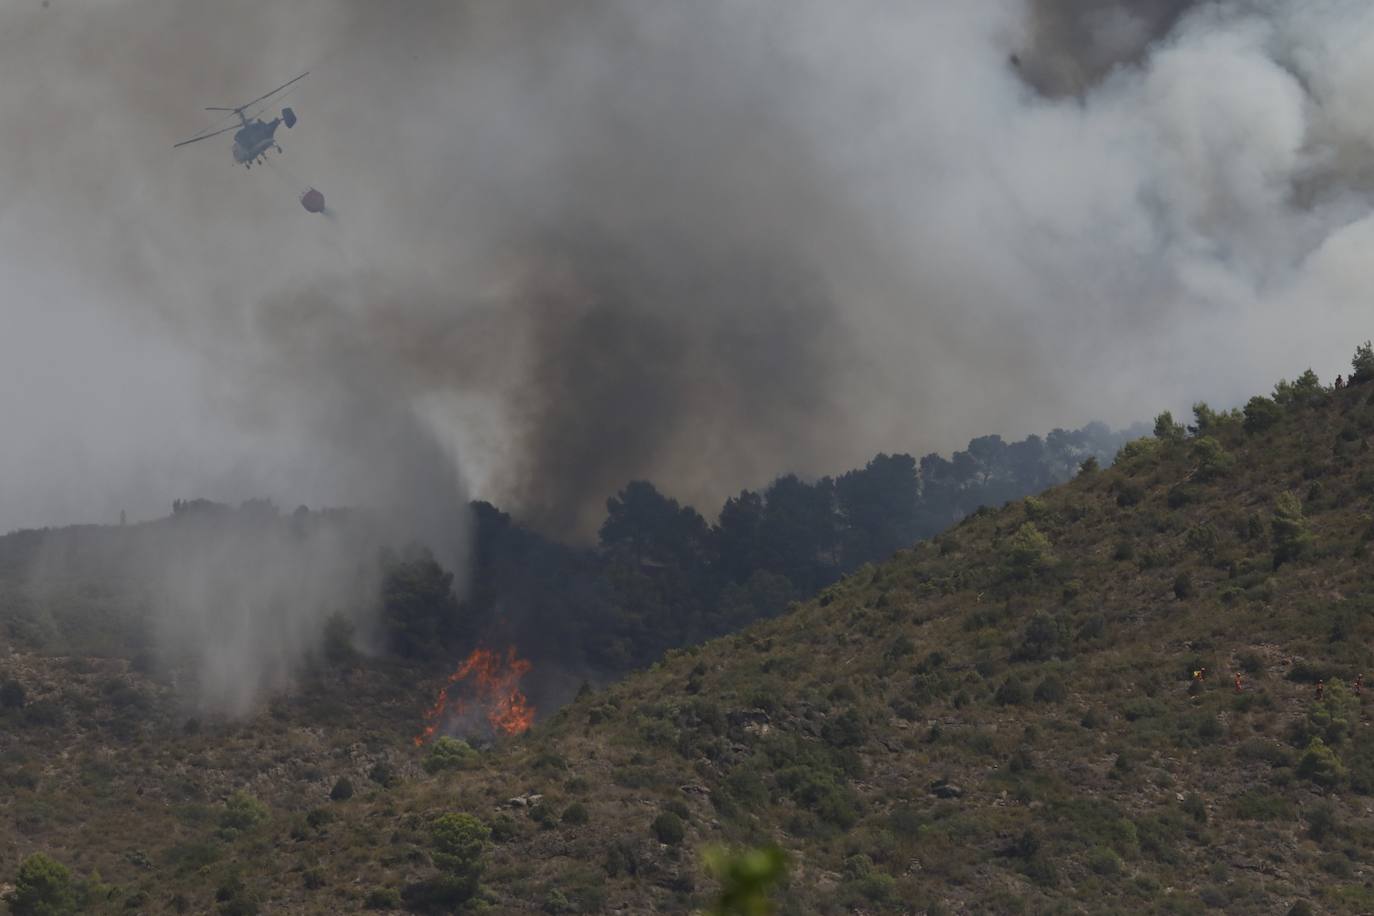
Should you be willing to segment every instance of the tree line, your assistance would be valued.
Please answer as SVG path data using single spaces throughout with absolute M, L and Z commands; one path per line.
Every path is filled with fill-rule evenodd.
M 878 454 L 862 468 L 810 481 L 788 473 L 761 490 L 745 490 L 725 501 L 713 522 L 644 481 L 633 481 L 609 499 L 596 547 L 575 547 L 551 541 L 486 502 L 474 503 L 475 543 L 469 583 L 461 603 L 451 595 L 452 577 L 425 554 L 392 563 L 383 593 L 384 620 L 395 650 L 402 655 L 451 657 L 478 641 L 511 643 L 527 657 L 592 677 L 612 677 L 653 662 L 669 649 L 709 639 L 782 612 L 792 602 L 805 599 L 864 564 L 885 559 L 900 548 L 935 535 L 983 506 L 998 506 L 1070 479 L 1084 461 L 1110 462 L 1120 447 L 1142 430 L 1115 432 L 1099 422 L 1010 443 L 995 435 L 978 437 L 952 455 Z

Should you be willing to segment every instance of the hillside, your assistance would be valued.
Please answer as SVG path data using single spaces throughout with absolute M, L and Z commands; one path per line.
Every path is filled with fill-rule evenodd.
M 1374 383 L 1330 391 L 1306 377 L 1227 415 L 1199 407 L 1192 432 L 1162 416 L 1155 437 L 1128 444 L 1111 468 L 1086 467 L 1071 484 L 973 516 L 943 535 L 851 575 L 790 613 L 668 658 L 602 691 L 589 691 L 530 732 L 478 752 L 445 741 L 416 750 L 414 693 L 384 664 L 322 663 L 308 687 L 248 721 L 187 721 L 173 683 L 114 659 L 10 655 L 2 675 L 23 688 L 4 692 L 0 874 L 13 875 L 23 857 L 43 851 L 74 871 L 86 912 L 336 913 L 472 897 L 493 912 L 688 912 L 711 896 L 696 851 L 706 842 L 782 845 L 792 864 L 779 896 L 782 912 L 1367 912 L 1374 908 L 1374 729 L 1355 679 L 1374 670 Z
M 383 566 L 396 588 L 383 589 L 385 607 L 377 608 L 377 570 L 350 570 L 381 553 L 364 511 L 299 507 L 288 514 L 262 499 L 231 506 L 203 499 L 174 501 L 172 516 L 139 524 L 22 531 L 0 537 L 0 653 L 8 641 L 22 651 L 137 659 L 159 653 L 185 663 L 201 645 L 168 647 L 166 630 L 185 631 L 182 618 L 203 616 L 189 643 L 218 645 L 266 627 L 267 605 L 284 604 L 304 636 L 319 636 L 324 615 L 342 612 L 360 632 L 358 642 L 419 665 L 447 669 L 481 644 L 514 644 L 536 667 L 525 685 L 542 709 L 566 702 L 581 682 L 608 683 L 661 658 L 664 652 L 741 629 L 819 591 L 860 566 L 943 530 L 983 505 L 999 505 L 1069 479 L 1085 457 L 1108 461 L 1132 434 L 1096 423 L 1012 442 L 987 434 L 950 455 L 878 454 L 862 468 L 808 482 L 786 473 L 761 490 L 743 490 L 720 506 L 713 522 L 644 481 L 632 481 L 610 498 L 596 544 L 561 544 L 485 502 L 471 504 L 471 556 L 465 569 L 442 570 L 422 553 L 403 549 Z M 300 589 L 292 570 L 309 568 L 330 599 L 317 614 L 318 588 Z M 461 602 L 450 596 L 451 573 L 464 583 Z M 237 613 L 254 625 L 220 627 Z M 470 519 L 456 516 L 451 525 L 460 531 Z

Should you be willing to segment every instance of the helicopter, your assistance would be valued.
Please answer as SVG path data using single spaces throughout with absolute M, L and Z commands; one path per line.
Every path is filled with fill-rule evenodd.
M 298 121 L 291 107 L 283 107 L 280 117 L 265 122 L 256 116 L 259 112 L 254 112 L 252 119 L 244 113 L 247 109 L 267 99 L 308 75 L 309 70 L 268 93 L 237 107 L 206 107 L 207 111 L 228 111 L 238 116 L 240 123 L 202 134 L 174 144 L 176 148 L 207 139 L 237 128 L 233 137 L 234 143 L 232 151 L 235 162 L 241 164 L 250 169 L 254 162 L 263 162 L 268 151 L 274 148 L 279 154 L 283 150 L 274 137 L 277 126 L 284 122 L 289 130 Z

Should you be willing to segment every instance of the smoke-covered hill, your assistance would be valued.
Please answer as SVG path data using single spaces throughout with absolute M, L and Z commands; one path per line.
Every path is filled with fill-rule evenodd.
M 5 688 L 6 861 L 42 852 L 76 870 L 73 878 L 47 859 L 28 860 L 23 887 L 63 887 L 89 911 L 330 913 L 362 909 L 450 911 L 466 900 L 500 912 L 687 912 L 714 894 L 697 856 L 703 842 L 781 845 L 791 864 L 777 895 L 785 912 L 1366 912 L 1373 905 L 1374 823 L 1369 814 L 1374 734 L 1365 714 L 1374 603 L 1374 355 L 1361 349 L 1359 383 L 1331 390 L 1309 374 L 1231 413 L 1198 406 L 1190 428 L 1161 415 L 1154 436 L 1129 443 L 1109 469 L 1088 462 L 1072 482 L 998 510 L 982 509 L 943 535 L 848 576 L 790 613 L 683 652 L 604 690 L 590 690 L 522 738 L 491 737 L 478 718 L 448 718 L 481 750 L 445 737 L 416 746 L 413 669 L 386 658 L 362 665 L 337 638 L 307 672 L 302 689 L 242 722 L 176 716 L 176 685 L 112 659 L 10 655 Z
M 570 546 L 550 540 L 487 503 L 472 504 L 471 560 L 462 567 L 445 569 L 424 546 L 397 539 L 382 517 L 363 511 L 297 509 L 287 515 L 261 499 L 234 508 L 205 500 L 176 500 L 172 517 L 151 523 L 18 532 L 0 539 L 0 635 L 24 651 L 127 657 L 145 668 L 184 672 L 183 688 L 203 711 L 240 715 L 272 693 L 286 689 L 324 645 L 328 626 L 347 633 L 367 653 L 446 671 L 480 645 L 513 646 L 536 664 L 527 686 L 543 709 L 566 701 L 583 681 L 606 683 L 658 659 L 666 650 L 702 641 L 777 614 L 856 568 L 942 530 L 981 506 L 1002 504 L 1068 478 L 1083 459 L 1107 462 L 1129 435 L 1095 425 L 1007 444 L 997 435 L 982 436 L 951 456 L 878 455 L 863 468 L 809 482 L 787 474 L 759 492 L 744 490 L 719 509 L 714 524 L 640 480 L 610 499 L 597 546 Z M 468 520 L 454 516 L 446 524 L 466 528 Z

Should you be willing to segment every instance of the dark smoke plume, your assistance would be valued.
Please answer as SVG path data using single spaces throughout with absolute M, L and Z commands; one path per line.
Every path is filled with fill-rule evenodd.
M 525 324 L 529 371 L 509 394 L 519 456 L 498 481 L 512 495 L 516 512 L 541 528 L 565 535 L 591 534 L 604 515 L 604 497 L 637 475 L 670 481 L 677 491 L 708 499 L 731 481 L 763 480 L 783 461 L 824 453 L 826 437 L 844 438 L 846 429 L 835 393 L 848 353 L 846 334 L 823 283 L 798 266 L 761 252 L 711 251 L 690 238 L 637 240 L 632 248 L 568 237 L 568 246 L 551 245 L 514 315 Z
M 1014 55 L 1013 62 L 1024 78 L 1041 93 L 1050 96 L 1063 96 L 1083 93 L 1099 82 L 1116 68 L 1141 62 L 1151 44 L 1165 37 L 1188 10 L 1208 0 L 1031 0 L 1031 34 L 1029 44 Z

